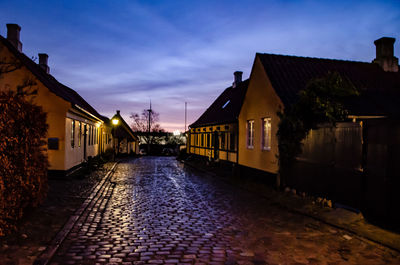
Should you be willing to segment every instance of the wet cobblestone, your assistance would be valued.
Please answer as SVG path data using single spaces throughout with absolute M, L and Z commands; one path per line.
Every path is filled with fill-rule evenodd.
M 95 199 L 79 220 L 52 260 L 50 264 L 400 264 L 399 254 L 395 252 L 353 236 L 349 238 L 346 233 L 309 218 L 291 213 L 270 204 L 263 198 L 225 184 L 193 170 L 187 169 L 172 158 L 164 157 L 144 157 L 120 163 L 112 179 Z

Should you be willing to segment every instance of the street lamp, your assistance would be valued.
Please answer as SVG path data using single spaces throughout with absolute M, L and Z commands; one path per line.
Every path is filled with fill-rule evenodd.
M 113 119 L 112 120 L 113 125 L 115 125 L 115 126 L 119 124 L 119 119 L 115 118 Z
M 113 131 L 113 136 L 115 142 L 116 138 L 116 128 L 119 123 L 119 119 L 117 118 L 113 118 L 112 120 L 113 128 L 114 126 Z M 119 147 L 118 145 L 118 150 L 116 147 L 116 143 L 114 142 L 113 144 L 114 146 L 114 159 L 112 160 L 115 160 L 115 157 L 119 150 L 118 151 Z M 119 141 L 117 138 L 118 144 L 119 145 Z

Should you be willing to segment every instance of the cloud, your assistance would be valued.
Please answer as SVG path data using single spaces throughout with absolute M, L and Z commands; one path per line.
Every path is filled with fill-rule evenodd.
M 161 123 L 168 129 L 177 128 L 182 118 L 184 102 L 188 102 L 188 123 L 194 122 L 221 92 L 233 82 L 233 71 L 242 70 L 245 78 L 249 76 L 255 53 L 260 52 L 305 56 L 371 61 L 375 55 L 373 40 L 385 35 L 399 38 L 400 26 L 400 9 L 397 1 L 276 1 L 261 1 L 251 0 L 244 3 L 228 1 L 122 1 L 114 2 L 103 0 L 92 2 L 87 1 L 49 2 L 14 1 L 6 0 L 0 12 L 0 23 L 16 22 L 22 25 L 21 36 L 26 54 L 32 56 L 40 52 L 48 52 L 51 72 L 58 80 L 74 89 L 102 113 L 112 115 L 118 108 L 123 113 L 138 112 L 147 107 L 151 98 L 154 108 L 160 113 Z M 400 55 L 400 46 L 397 42 L 394 54 Z

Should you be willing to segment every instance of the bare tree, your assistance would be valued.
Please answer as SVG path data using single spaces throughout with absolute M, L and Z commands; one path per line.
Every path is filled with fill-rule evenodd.
M 147 144 L 153 144 L 157 143 L 157 137 L 152 136 L 151 133 L 158 132 L 165 132 L 158 122 L 159 120 L 159 113 L 154 111 L 150 108 L 149 110 L 144 109 L 141 114 L 135 113 L 131 113 L 130 117 L 133 121 L 131 127 L 133 131 L 141 133 L 140 138 L 141 142 Z

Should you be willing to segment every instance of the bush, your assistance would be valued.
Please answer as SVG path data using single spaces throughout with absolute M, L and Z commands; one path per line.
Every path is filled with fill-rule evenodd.
M 10 92 L 0 92 L 0 183 L 0 236 L 4 235 L 16 229 L 16 223 L 22 216 L 25 208 L 32 206 L 36 206 L 43 201 L 47 193 L 47 172 L 48 162 L 47 157 L 44 152 L 46 143 L 44 139 L 47 133 L 46 115 L 43 111 L 41 107 L 34 105 L 31 101 L 27 101 L 23 96 Z

